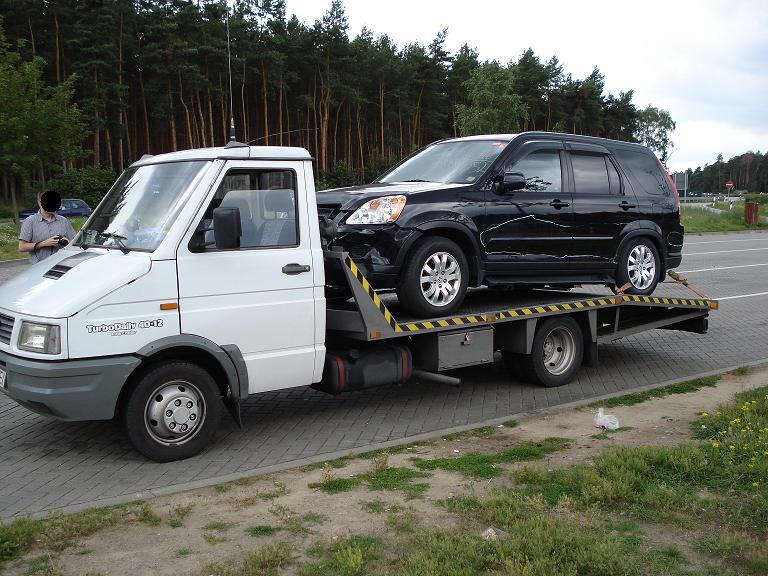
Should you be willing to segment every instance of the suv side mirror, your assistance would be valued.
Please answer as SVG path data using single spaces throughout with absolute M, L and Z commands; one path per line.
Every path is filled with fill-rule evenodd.
M 213 215 L 213 228 L 214 230 L 216 249 L 231 249 L 240 247 L 240 239 L 242 232 L 239 208 L 230 206 L 214 208 Z
M 525 188 L 527 184 L 525 177 L 521 172 L 510 171 L 504 173 L 503 177 L 499 177 L 494 184 L 495 192 L 498 194 L 502 194 Z

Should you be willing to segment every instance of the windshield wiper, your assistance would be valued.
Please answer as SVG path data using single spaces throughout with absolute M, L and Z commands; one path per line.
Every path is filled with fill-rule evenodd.
M 430 182 L 432 181 L 421 179 L 411 179 L 407 180 L 402 181 L 404 182 Z
M 84 228 L 82 230 L 83 240 L 80 246 L 84 250 L 92 246 L 97 247 L 110 248 L 109 246 L 89 244 L 84 241 L 87 233 L 90 232 L 96 232 L 96 236 L 99 237 L 116 240 L 118 249 L 124 254 L 128 254 L 131 250 L 123 243 L 127 238 L 118 234 L 106 232 L 100 232 Z

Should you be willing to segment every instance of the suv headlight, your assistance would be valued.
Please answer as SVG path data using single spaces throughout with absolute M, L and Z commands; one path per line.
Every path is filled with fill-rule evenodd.
M 406 203 L 406 198 L 403 194 L 402 195 L 386 196 L 374 199 L 369 201 L 358 209 L 346 220 L 346 224 L 383 224 L 395 222 L 400 215 Z
M 23 350 L 46 354 L 59 354 L 61 350 L 60 333 L 60 326 L 56 325 L 41 324 L 23 321 L 21 327 L 19 334 L 18 347 Z

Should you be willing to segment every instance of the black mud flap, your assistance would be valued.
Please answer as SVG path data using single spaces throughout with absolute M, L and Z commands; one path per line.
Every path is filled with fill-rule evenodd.
M 240 408 L 240 399 L 236 397 L 230 393 L 223 399 L 225 406 L 237 424 L 240 429 L 242 429 L 243 425 L 241 413 Z

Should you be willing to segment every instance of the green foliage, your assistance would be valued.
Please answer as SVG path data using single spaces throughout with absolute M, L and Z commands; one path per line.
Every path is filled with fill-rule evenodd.
M 651 105 L 637 112 L 637 130 L 635 135 L 638 141 L 652 149 L 659 157 L 662 162 L 666 162 L 675 144 L 670 140 L 670 133 L 674 131 L 676 125 L 667 111 L 656 108 Z
M 720 378 L 719 376 L 709 376 L 687 381 L 681 382 L 641 392 L 637 392 L 606 399 L 598 402 L 587 405 L 585 408 L 594 408 L 601 407 L 610 408 L 618 406 L 630 406 L 642 403 L 653 398 L 662 398 L 669 395 L 695 392 L 703 388 L 716 386 Z
M 685 204 L 682 209 L 682 216 L 681 221 L 687 233 L 736 231 L 763 228 L 768 228 L 768 223 L 761 221 L 756 226 L 752 225 L 748 226 L 744 222 L 743 210 L 736 209 L 723 212 L 719 214 L 694 205 Z
M 329 494 L 335 494 L 352 490 L 360 485 L 361 481 L 359 477 L 352 477 L 348 478 L 330 478 L 323 481 L 309 484 L 309 488 L 318 489 Z
M 524 443 L 497 454 L 490 454 L 472 453 L 452 458 L 443 458 L 429 459 L 413 458 L 413 462 L 416 467 L 429 470 L 439 469 L 457 472 L 466 476 L 482 478 L 490 478 L 500 475 L 504 470 L 497 465 L 504 463 L 539 459 L 553 452 L 566 448 L 570 445 L 570 440 L 552 437 L 539 442 L 530 442 Z
M 84 200 L 91 208 L 95 208 L 115 181 L 116 175 L 114 169 L 104 166 L 85 167 L 68 171 L 56 177 L 48 183 L 48 187 L 57 190 L 65 198 L 79 198 Z
M 494 61 L 482 65 L 473 71 L 466 83 L 468 105 L 461 104 L 457 105 L 457 122 L 462 136 L 487 133 L 511 133 L 518 132 L 526 115 L 526 109 L 521 99 L 515 92 L 514 80 L 515 76 L 513 70 Z
M 273 526 L 267 525 L 258 525 L 247 528 L 245 531 L 249 536 L 255 537 L 259 537 L 270 536 L 278 532 L 279 528 Z
M 297 573 L 301 576 L 360 576 L 366 573 L 365 569 L 368 561 L 377 557 L 381 543 L 377 538 L 363 535 L 356 535 L 337 542 L 332 545 L 321 545 L 316 548 L 316 552 L 322 557 L 318 560 L 302 567 Z

